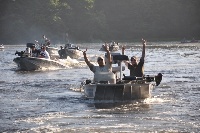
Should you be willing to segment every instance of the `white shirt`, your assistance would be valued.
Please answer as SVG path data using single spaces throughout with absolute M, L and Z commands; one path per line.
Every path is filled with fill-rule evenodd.
M 41 50 L 40 55 L 44 56 L 45 59 L 50 59 L 49 53 L 45 50 L 46 51 L 42 51 Z
M 110 63 L 106 63 L 105 65 L 101 67 L 99 66 L 94 66 L 93 63 L 91 67 L 90 65 L 90 69 L 93 73 L 104 72 L 112 72 L 112 67 Z

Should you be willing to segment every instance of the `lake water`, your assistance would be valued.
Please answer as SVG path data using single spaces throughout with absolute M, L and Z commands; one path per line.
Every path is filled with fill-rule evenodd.
M 93 77 L 93 73 L 89 69 L 81 58 L 77 60 L 64 60 L 70 67 L 66 69 L 54 69 L 29 72 L 21 71 L 17 70 L 17 66 L 12 60 L 17 56 L 14 54 L 16 50 L 20 51 L 25 49 L 25 45 L 5 45 L 5 49 L 0 52 L 0 114 L 0 132 L 32 132 L 44 132 L 78 132 L 82 133 L 95 132 L 145 132 L 178 132 L 200 132 L 200 60 L 199 43 L 191 44 L 180 44 L 177 42 L 147 42 L 145 65 L 145 74 L 155 75 L 161 72 L 163 75 L 163 79 L 160 85 L 155 88 L 152 92 L 152 98 L 138 101 L 132 101 L 128 103 L 96 103 L 92 100 L 85 99 L 79 88 L 82 81 Z M 99 50 L 102 44 L 78 44 L 81 49 L 88 48 L 87 54 L 90 59 L 95 62 L 97 56 L 104 54 Z M 126 53 L 129 57 L 133 55 L 141 56 L 141 50 L 142 44 L 138 43 L 128 43 Z M 123 74 L 129 75 L 129 71 L 126 69 Z

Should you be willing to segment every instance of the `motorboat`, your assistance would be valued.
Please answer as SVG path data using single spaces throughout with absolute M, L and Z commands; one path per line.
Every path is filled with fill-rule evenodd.
M 4 49 L 4 45 L 2 43 L 0 46 L 0 50 L 3 50 Z
M 117 55 L 112 55 L 112 57 L 115 63 L 117 62 L 120 65 L 116 68 L 120 68 L 119 72 L 117 69 L 113 69 L 112 68 L 113 72 L 103 72 L 95 74 L 93 80 L 88 79 L 86 80 L 81 83 L 81 89 L 84 95 L 87 99 L 93 99 L 99 101 L 105 100 L 112 101 L 122 101 L 133 100 L 150 98 L 151 97 L 151 93 L 154 88 L 159 85 L 162 79 L 162 75 L 160 72 L 159 74 L 155 76 L 151 76 L 147 75 L 143 77 L 135 77 L 122 75 L 123 68 L 121 62 L 124 60 L 128 60 L 128 56 L 119 54 Z M 117 72 L 119 73 L 119 79 L 118 76 L 116 76 Z
M 19 56 L 13 59 L 13 60 L 18 66 L 20 70 L 24 70 L 27 71 L 43 69 L 56 68 L 66 68 L 66 65 L 62 62 L 61 62 L 58 60 L 54 60 L 54 57 L 53 59 L 51 53 L 49 53 L 50 57 L 50 59 L 41 58 L 37 57 L 32 57 L 32 53 L 30 48 L 36 44 L 32 43 L 27 43 L 27 47 L 25 51 L 21 51 L 21 52 L 16 51 L 15 55 L 17 55 Z M 52 51 L 54 50 L 50 49 L 48 50 L 52 50 Z
M 65 64 L 54 60 L 42 58 L 32 57 L 21 56 L 19 57 L 14 58 L 14 60 L 13 60 L 18 66 L 20 70 L 28 71 L 37 70 L 43 69 L 56 68 L 66 68 L 66 65 Z
M 38 49 L 40 49 L 40 47 L 45 46 L 47 51 L 49 54 L 51 59 L 59 59 L 60 57 L 59 53 L 58 55 L 58 50 L 60 50 L 56 47 L 54 47 L 50 45 L 50 40 L 45 40 L 45 43 L 43 44 L 39 44 L 37 40 L 34 41 L 37 43 L 27 43 L 27 47 L 30 47 L 34 46 Z
M 119 44 L 115 42 L 110 42 L 112 43 L 108 45 L 109 47 L 109 51 L 112 52 L 120 50 L 119 49 Z M 105 51 L 104 44 L 103 44 L 99 51 Z
M 53 47 L 49 45 L 51 44 L 47 45 L 48 43 L 47 44 L 43 44 L 41 45 L 37 43 L 27 43 L 26 45 L 27 49 L 31 48 L 32 47 L 36 47 L 36 49 L 40 49 L 40 47 L 45 46 L 47 51 L 49 54 L 51 59 L 56 60 L 54 59 L 59 59 L 60 57 L 58 53 L 58 48 L 57 47 Z
M 62 45 L 61 48 L 58 52 L 60 56 L 61 59 L 66 59 L 68 56 L 73 59 L 77 59 L 82 56 L 82 51 L 78 48 L 80 47 L 73 45 L 75 44 L 67 43 L 63 49 Z
M 183 43 L 198 43 L 199 41 L 193 38 L 192 40 L 186 40 L 185 38 L 180 42 Z

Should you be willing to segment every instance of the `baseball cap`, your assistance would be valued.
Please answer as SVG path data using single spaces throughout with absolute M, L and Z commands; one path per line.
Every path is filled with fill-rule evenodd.
M 97 59 L 97 63 L 99 60 L 103 60 L 103 57 L 99 56 Z
M 137 57 L 136 56 L 132 56 L 131 59 L 132 61 L 132 59 L 137 60 Z

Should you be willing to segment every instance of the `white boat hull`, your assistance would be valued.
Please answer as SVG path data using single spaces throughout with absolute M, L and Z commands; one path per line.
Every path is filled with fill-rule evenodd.
M 67 67 L 63 64 L 59 62 L 52 60 L 42 58 L 30 57 L 15 57 L 13 61 L 18 65 L 19 69 L 27 71 L 36 70 L 44 68 L 56 67 L 57 68 L 65 68 Z
M 4 46 L 2 45 L 0 45 L 0 50 L 3 50 L 4 48 Z
M 59 54 L 61 59 L 66 59 L 68 56 L 73 59 L 77 59 L 82 56 L 82 52 L 80 50 L 74 49 L 66 49 L 68 48 L 59 50 Z

